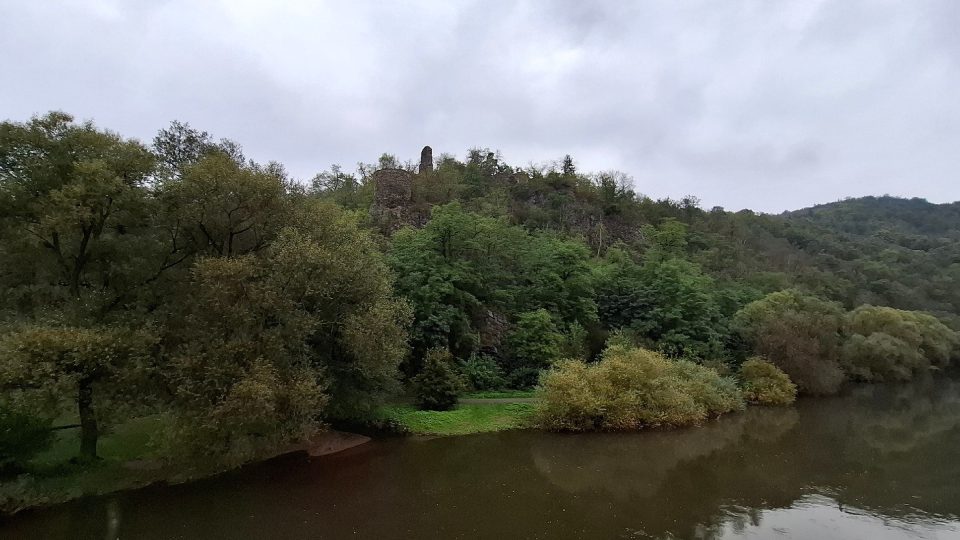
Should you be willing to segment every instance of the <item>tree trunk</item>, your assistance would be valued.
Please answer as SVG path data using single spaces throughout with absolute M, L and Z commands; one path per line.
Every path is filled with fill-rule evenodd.
M 81 435 L 80 457 L 84 460 L 95 460 L 97 457 L 98 427 L 93 408 L 92 381 L 91 377 L 84 377 L 79 381 L 78 402 L 78 406 L 80 419 Z

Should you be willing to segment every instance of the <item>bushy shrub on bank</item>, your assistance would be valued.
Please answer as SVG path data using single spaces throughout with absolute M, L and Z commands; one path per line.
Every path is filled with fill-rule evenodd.
M 449 410 L 456 405 L 459 393 L 463 390 L 463 384 L 452 366 L 453 360 L 449 351 L 445 349 L 432 349 L 427 353 L 421 373 L 416 377 L 412 381 L 416 396 L 417 407 L 422 410 Z
M 707 418 L 745 407 L 743 397 L 733 379 L 721 376 L 714 370 L 686 361 L 672 361 L 653 351 L 616 345 L 607 348 L 598 364 L 588 364 L 574 360 L 561 361 L 543 376 L 536 421 L 546 429 L 569 431 L 604 430 L 632 430 L 656 426 L 679 426 L 699 423 Z
M 845 374 L 839 363 L 840 329 L 843 316 L 841 305 L 793 290 L 785 290 L 772 293 L 747 305 L 736 314 L 733 324 L 740 335 L 756 354 L 762 356 L 786 373 L 797 386 L 801 393 L 811 395 L 834 395 L 840 388 L 845 379 Z
M 468 360 L 462 361 L 459 365 L 459 370 L 469 389 L 475 391 L 483 391 L 498 390 L 504 388 L 506 383 L 502 370 L 495 360 L 487 356 L 477 355 L 472 355 Z
M 960 343 L 960 336 L 930 314 L 878 306 L 864 305 L 846 314 L 843 328 L 846 338 L 841 351 L 842 365 L 852 379 L 870 382 L 911 380 L 915 375 L 932 369 L 947 367 L 957 354 Z
M 797 387 L 791 381 L 788 375 L 771 363 L 757 357 L 753 357 L 744 362 L 741 367 L 740 376 L 744 397 L 748 402 L 763 405 L 788 405 L 796 401 Z

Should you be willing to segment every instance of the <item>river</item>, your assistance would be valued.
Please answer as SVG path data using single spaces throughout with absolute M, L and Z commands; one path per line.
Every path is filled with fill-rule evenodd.
M 691 429 L 624 434 L 556 434 L 526 431 L 431 439 L 399 438 L 378 440 L 337 454 L 316 458 L 290 455 L 209 479 L 176 486 L 158 486 L 21 514 L 0 523 L 0 537 L 12 539 L 141 539 L 496 538 L 786 538 L 826 540 L 834 538 L 960 538 L 960 382 L 942 380 L 895 386 L 860 386 L 836 398 L 803 399 L 792 408 L 752 408 Z

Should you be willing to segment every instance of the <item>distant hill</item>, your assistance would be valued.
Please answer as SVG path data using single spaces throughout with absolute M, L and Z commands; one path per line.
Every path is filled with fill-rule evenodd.
M 851 199 L 786 213 L 774 218 L 786 223 L 784 237 L 811 257 L 813 263 L 818 269 L 832 273 L 860 288 L 851 303 L 874 302 L 910 309 L 925 309 L 953 318 L 960 308 L 960 203 L 934 204 L 920 198 L 908 199 L 883 196 Z
M 887 196 L 878 197 L 870 196 L 820 205 L 782 214 L 788 219 L 805 221 L 841 232 L 857 235 L 873 235 L 880 231 L 889 231 L 901 234 L 927 237 L 956 238 L 960 237 L 960 202 L 941 204 L 935 204 L 919 198 L 906 199 Z

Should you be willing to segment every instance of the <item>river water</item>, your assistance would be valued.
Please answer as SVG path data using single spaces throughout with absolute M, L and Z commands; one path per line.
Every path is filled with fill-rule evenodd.
M 25 513 L 0 523 L 0 539 L 135 539 L 496 538 L 792 538 L 803 539 L 862 538 L 876 540 L 891 538 L 960 539 L 960 383 L 944 380 L 898 386 L 861 386 L 840 397 L 802 400 L 793 408 L 753 408 L 689 429 L 628 434 L 565 435 L 526 431 L 431 439 L 402 438 L 379 440 L 333 455 L 318 458 L 290 455 L 217 477 L 180 486 L 159 486 Z

